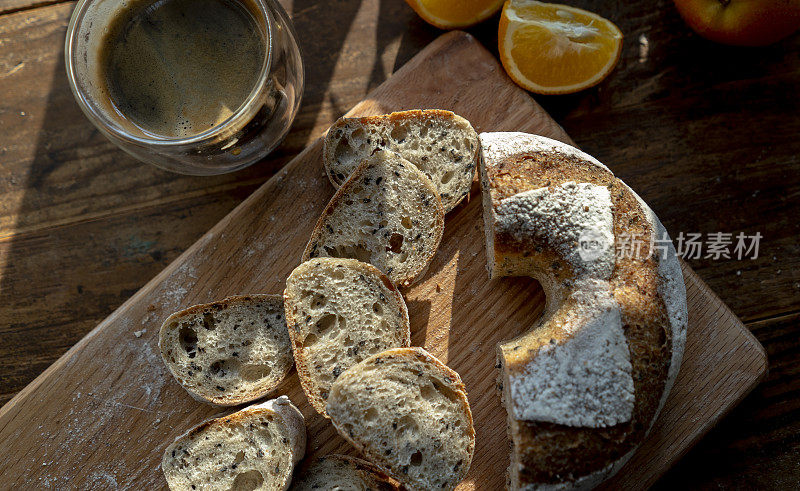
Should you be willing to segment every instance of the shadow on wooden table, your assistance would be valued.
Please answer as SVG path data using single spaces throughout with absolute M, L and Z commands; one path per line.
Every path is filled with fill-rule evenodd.
M 306 65 L 306 87 L 303 102 L 290 134 L 276 151 L 260 163 L 233 174 L 210 177 L 195 177 L 172 174 L 139 162 L 112 145 L 82 114 L 70 91 L 65 74 L 62 44 L 69 12 L 65 7 L 51 14 L 49 30 L 30 42 L 29 51 L 45 53 L 34 61 L 28 59 L 26 87 L 13 87 L 9 97 L 20 95 L 19 106 L 32 114 L 34 106 L 41 108 L 33 119 L 29 113 L 25 125 L 41 121 L 39 128 L 26 131 L 30 141 L 5 141 L 31 149 L 8 173 L 20 183 L 13 185 L 22 192 L 5 247 L 0 285 L 4 297 L 0 312 L 4 342 L 0 352 L 0 404 L 4 403 L 112 311 L 147 282 L 316 137 L 372 87 L 379 84 L 438 33 L 424 25 L 404 3 L 385 0 L 378 3 L 344 0 L 328 3 L 296 0 L 290 8 Z
M 314 120 L 331 105 L 335 116 L 328 123 L 346 112 L 369 91 L 379 85 L 440 33 L 420 20 L 405 3 L 392 0 L 381 0 L 377 2 L 365 2 L 361 0 L 339 0 L 332 2 L 320 2 L 316 0 L 294 0 L 292 8 L 292 18 L 297 32 L 306 70 L 306 88 L 303 101 L 304 111 L 300 112 L 304 122 L 296 126 L 294 133 L 309 141 L 313 131 L 323 131 L 328 127 L 316 128 Z M 397 48 L 391 67 L 389 58 L 396 42 Z M 353 88 L 359 93 L 357 97 L 342 98 L 342 94 L 353 95 Z M 370 65 L 369 74 L 364 85 L 364 74 Z M 409 22 L 397 22 L 405 17 Z M 347 86 L 363 84 L 360 88 Z M 371 24 L 366 18 L 375 19 Z

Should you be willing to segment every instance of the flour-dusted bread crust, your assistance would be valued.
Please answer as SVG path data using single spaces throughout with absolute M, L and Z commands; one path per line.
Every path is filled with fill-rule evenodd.
M 218 302 L 194 306 L 171 315 L 164 321 L 159 334 L 159 346 L 163 360 L 178 382 L 197 400 L 223 406 L 237 405 L 264 397 L 282 381 L 291 369 L 293 362 L 290 340 L 284 317 L 282 296 L 254 294 L 230 297 Z
M 509 473 L 511 489 L 590 489 L 619 470 L 646 436 L 665 401 L 679 368 L 686 337 L 687 313 L 684 283 L 677 257 L 664 228 L 646 204 L 597 160 L 573 147 L 542 137 L 521 133 L 485 133 L 481 135 L 483 160 L 480 168 L 490 276 L 516 275 L 532 276 L 541 282 L 547 297 L 546 311 L 527 334 L 499 345 L 504 402 L 509 414 L 509 431 L 513 444 Z M 659 246 L 649 251 L 651 240 Z M 634 244 L 645 243 L 640 250 Z
M 303 457 L 306 444 L 306 431 L 303 416 L 285 395 L 261 404 L 254 405 L 226 416 L 206 421 L 178 438 L 166 450 L 162 459 L 162 470 L 171 490 L 228 490 L 232 489 L 263 490 L 285 490 L 289 486 L 295 466 Z
M 469 193 L 480 156 L 478 135 L 467 120 L 449 111 L 433 109 L 404 111 L 378 116 L 355 118 L 341 118 L 332 125 L 325 138 L 323 151 L 325 168 L 332 183 L 338 188 L 361 162 L 380 149 L 393 151 L 414 164 L 429 177 L 437 189 L 446 213 L 450 211 Z
M 298 373 L 303 389 L 316 410 L 325 416 L 325 403 L 332 384 L 342 372 L 370 356 L 391 348 L 410 346 L 410 330 L 407 308 L 402 296 L 387 277 L 372 265 L 353 259 L 329 258 L 315 258 L 301 264 L 288 276 L 284 298 L 286 317 Z
M 295 477 L 291 486 L 292 491 L 332 490 L 351 491 L 400 491 L 399 483 L 390 477 L 370 462 L 355 457 L 340 455 L 328 455 L 318 459 Z
M 434 256 L 442 237 L 444 224 L 444 211 L 437 192 L 430 180 L 411 163 L 394 153 L 387 151 L 378 151 L 361 164 L 335 194 L 319 219 L 303 255 L 303 261 L 316 257 L 335 257 L 352 258 L 372 264 L 385 273 L 396 286 L 408 286 L 423 273 Z
M 467 474 L 473 457 L 475 437 L 470 408 L 465 388 L 458 374 L 421 348 L 395 348 L 373 356 L 345 371 L 333 384 L 327 403 L 327 412 L 338 432 L 360 450 L 370 460 L 411 490 L 453 489 Z

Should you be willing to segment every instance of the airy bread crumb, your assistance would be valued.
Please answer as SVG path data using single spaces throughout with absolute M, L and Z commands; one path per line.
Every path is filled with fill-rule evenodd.
M 379 116 L 356 118 L 341 118 L 331 126 L 324 140 L 323 154 L 326 172 L 334 186 L 341 186 L 358 165 L 377 150 L 389 150 L 398 154 L 415 165 L 430 178 L 440 196 L 445 212 L 449 212 L 469 193 L 480 155 L 480 145 L 477 134 L 467 120 L 449 111 L 433 109 L 404 111 Z
M 371 357 L 345 371 L 333 384 L 327 403 L 327 411 L 337 431 L 360 450 L 374 463 L 411 490 L 453 489 L 467 474 L 473 457 L 475 436 L 469 404 L 465 388 L 458 374 L 421 348 L 393 348 Z
M 206 421 L 177 438 L 165 451 L 162 460 L 162 469 L 170 489 L 174 491 L 247 489 L 252 490 L 283 490 L 288 489 L 295 466 L 303 457 L 306 444 L 306 430 L 303 416 L 285 395 L 261 404 L 254 405 L 226 416 Z
M 372 264 L 388 276 L 396 286 L 407 286 L 423 273 L 432 259 L 441 240 L 444 224 L 444 211 L 436 190 L 429 179 L 412 164 L 395 153 L 379 150 L 360 165 L 332 198 L 318 221 L 303 255 L 303 261 L 316 257 L 333 257 L 352 258 Z
M 325 403 L 331 386 L 338 376 L 350 367 L 372 355 L 393 347 L 406 347 L 410 345 L 410 327 L 405 301 L 386 276 L 373 266 L 354 259 L 328 258 L 315 258 L 301 264 L 287 278 L 284 299 L 286 317 L 299 377 L 303 388 L 311 403 L 318 412 L 325 415 Z
M 162 359 L 180 384 L 197 400 L 223 406 L 236 405 L 263 397 L 273 390 L 287 375 L 293 364 L 289 335 L 285 324 L 282 296 L 254 294 L 230 297 L 218 302 L 194 306 L 171 315 L 164 321 L 159 334 L 159 343 Z

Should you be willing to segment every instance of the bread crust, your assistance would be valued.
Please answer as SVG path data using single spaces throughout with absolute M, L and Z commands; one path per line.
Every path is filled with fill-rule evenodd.
M 290 446 L 292 449 L 293 462 L 295 466 L 304 457 L 307 441 L 307 435 L 304 417 L 297 407 L 293 404 L 287 396 L 284 395 L 277 398 L 258 404 L 252 406 L 247 409 L 260 410 L 270 410 L 281 416 L 289 431 Z
M 546 231 L 534 234 L 513 233 L 498 212 L 501 206 L 531 190 L 545 189 L 549 195 L 570 182 L 587 183 L 599 189 L 607 189 L 612 211 L 615 249 L 619 247 L 619 235 L 626 232 L 644 239 L 661 238 L 664 228 L 646 204 L 609 170 L 590 156 L 570 146 L 546 138 L 520 133 L 481 134 L 485 158 L 480 167 L 490 276 L 529 275 L 541 281 L 547 297 L 546 312 L 529 333 L 500 345 L 497 353 L 503 369 L 503 398 L 509 412 L 509 431 L 513 446 L 510 474 L 512 489 L 589 489 L 610 476 L 622 466 L 645 437 L 662 407 L 679 369 L 686 333 L 685 289 L 678 261 L 671 243 L 662 261 L 652 255 L 640 254 L 627 258 L 615 253 L 613 267 L 607 278 L 602 278 L 618 306 L 630 355 L 631 375 L 635 389 L 635 401 L 630 419 L 607 427 L 570 426 L 551 422 L 521 420 L 514 416 L 515 401 L 510 391 L 510 380 L 521 375 L 540 352 L 536 333 L 545 333 L 558 345 L 564 345 L 575 335 L 558 328 L 569 313 L 569 300 L 585 275 L 581 265 L 567 259 L 554 244 L 555 238 Z M 561 218 L 569 225 L 570 216 Z
M 304 479 L 313 471 L 317 471 L 316 467 L 326 461 L 334 462 L 342 466 L 346 466 L 353 470 L 368 488 L 370 491 L 399 491 L 401 488 L 398 482 L 387 474 L 377 466 L 365 460 L 347 455 L 331 454 L 320 458 L 309 465 L 304 471 L 300 472 L 293 483 L 292 489 L 304 490 L 303 485 L 307 485 Z
M 390 132 L 396 125 L 429 120 L 444 122 L 451 121 L 467 130 L 471 139 L 475 140 L 475 150 L 463 170 L 456 178 L 458 182 L 458 194 L 451 196 L 440 196 L 446 213 L 455 208 L 469 193 L 480 159 L 480 146 L 477 135 L 468 120 L 450 111 L 439 109 L 415 109 L 374 116 L 347 118 L 341 117 L 331 126 L 323 139 L 323 157 L 325 170 L 331 183 L 337 188 L 343 184 L 347 176 L 343 179 L 334 171 L 333 166 L 336 161 L 335 153 L 336 149 L 344 135 L 344 130 L 349 126 L 357 126 L 363 128 L 380 128 Z
M 406 287 L 411 285 L 423 275 L 438 249 L 443 235 L 444 225 L 444 209 L 436 189 L 428 177 L 412 164 L 404 160 L 405 167 L 418 179 L 420 184 L 428 193 L 435 217 L 435 222 L 432 232 L 431 242 L 424 256 L 417 261 L 407 274 L 400 276 L 389 271 L 381 271 L 394 281 L 392 282 L 399 287 Z M 320 240 L 323 234 L 327 219 L 339 206 L 344 206 L 350 192 L 350 187 L 357 185 L 374 166 L 379 164 L 369 159 L 361 163 L 334 195 L 319 218 L 312 232 L 311 236 L 302 256 L 302 263 L 314 257 L 320 257 L 315 254 L 320 246 Z
M 176 370 L 175 364 L 168 359 L 167 348 L 170 325 L 173 321 L 189 316 L 206 312 L 225 310 L 233 306 L 254 301 L 262 301 L 268 303 L 278 312 L 283 312 L 283 295 L 271 294 L 248 294 L 230 296 L 219 301 L 202 304 L 194 305 L 170 315 L 162 324 L 159 332 L 158 345 L 163 360 L 170 372 L 192 398 L 200 402 L 224 407 L 233 406 L 260 399 L 274 390 L 285 378 L 292 369 L 291 352 L 286 353 L 288 360 L 282 363 L 275 363 L 273 368 L 278 370 L 270 383 L 264 383 L 256 390 L 249 391 L 238 396 L 225 392 L 217 396 L 201 393 L 183 384 Z
M 339 263 L 353 270 L 359 271 L 363 274 L 380 280 L 398 306 L 403 325 L 401 346 L 410 346 L 410 326 L 407 307 L 401 294 L 388 278 L 376 268 L 370 264 L 353 259 L 329 258 L 315 258 L 303 263 L 294 270 L 287 281 L 287 287 L 284 293 L 284 302 L 287 325 L 292 344 L 294 357 L 299 379 L 302 387 L 311 404 L 318 413 L 328 418 L 325 408 L 325 400 L 319 393 L 319 386 L 314 381 L 314 375 L 309 368 L 307 358 L 305 354 L 305 345 L 298 327 L 301 320 L 296 317 L 295 312 L 291 307 L 300 301 L 291 292 L 289 286 L 292 276 L 296 274 L 303 274 L 307 268 L 313 267 L 313 262 L 319 262 L 326 263 L 332 267 Z

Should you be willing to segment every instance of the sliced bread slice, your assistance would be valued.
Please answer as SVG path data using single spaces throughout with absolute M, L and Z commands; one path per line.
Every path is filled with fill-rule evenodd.
M 372 265 L 353 259 L 329 258 L 316 258 L 300 264 L 287 279 L 284 300 L 287 323 L 298 373 L 303 388 L 314 408 L 325 416 L 325 405 L 332 383 L 345 370 L 370 356 L 391 348 L 410 346 L 410 331 L 407 307 L 401 295 L 385 275 Z
M 335 257 L 354 258 L 374 265 L 390 278 L 394 285 L 407 286 L 423 273 L 432 259 L 441 240 L 444 224 L 444 211 L 437 192 L 430 180 L 411 163 L 394 153 L 387 151 L 378 151 L 359 166 L 333 197 L 318 221 L 303 255 L 303 261 L 316 257 Z
M 340 455 L 329 455 L 318 459 L 296 477 L 292 484 L 292 491 L 330 490 L 353 491 L 396 491 L 400 489 L 399 484 L 370 462 L 355 457 Z
M 295 466 L 304 456 L 306 443 L 306 430 L 303 416 L 285 395 L 261 404 L 254 405 L 226 416 L 206 421 L 179 437 L 166 450 L 162 459 L 162 470 L 171 490 L 228 490 L 232 489 L 263 490 L 284 490 L 288 488 Z
M 362 161 L 379 149 L 391 150 L 414 164 L 431 179 L 437 189 L 446 212 L 450 211 L 469 193 L 479 159 L 480 147 L 477 133 L 467 120 L 449 111 L 435 109 L 403 111 L 379 116 L 356 118 L 341 118 L 332 125 L 325 138 L 323 154 L 326 172 L 334 186 L 340 186 Z
M 326 409 L 337 431 L 361 451 L 366 457 L 410 489 L 414 490 L 453 489 L 467 474 L 474 452 L 475 436 L 470 408 L 465 388 L 458 374 L 421 348 L 395 348 L 373 356 L 345 371 L 332 385 Z
M 218 302 L 194 306 L 171 315 L 164 322 L 159 333 L 159 346 L 164 362 L 180 384 L 197 400 L 223 406 L 236 405 L 258 399 L 269 393 L 285 378 L 293 364 L 289 335 L 286 327 L 282 296 L 255 294 L 230 297 Z

